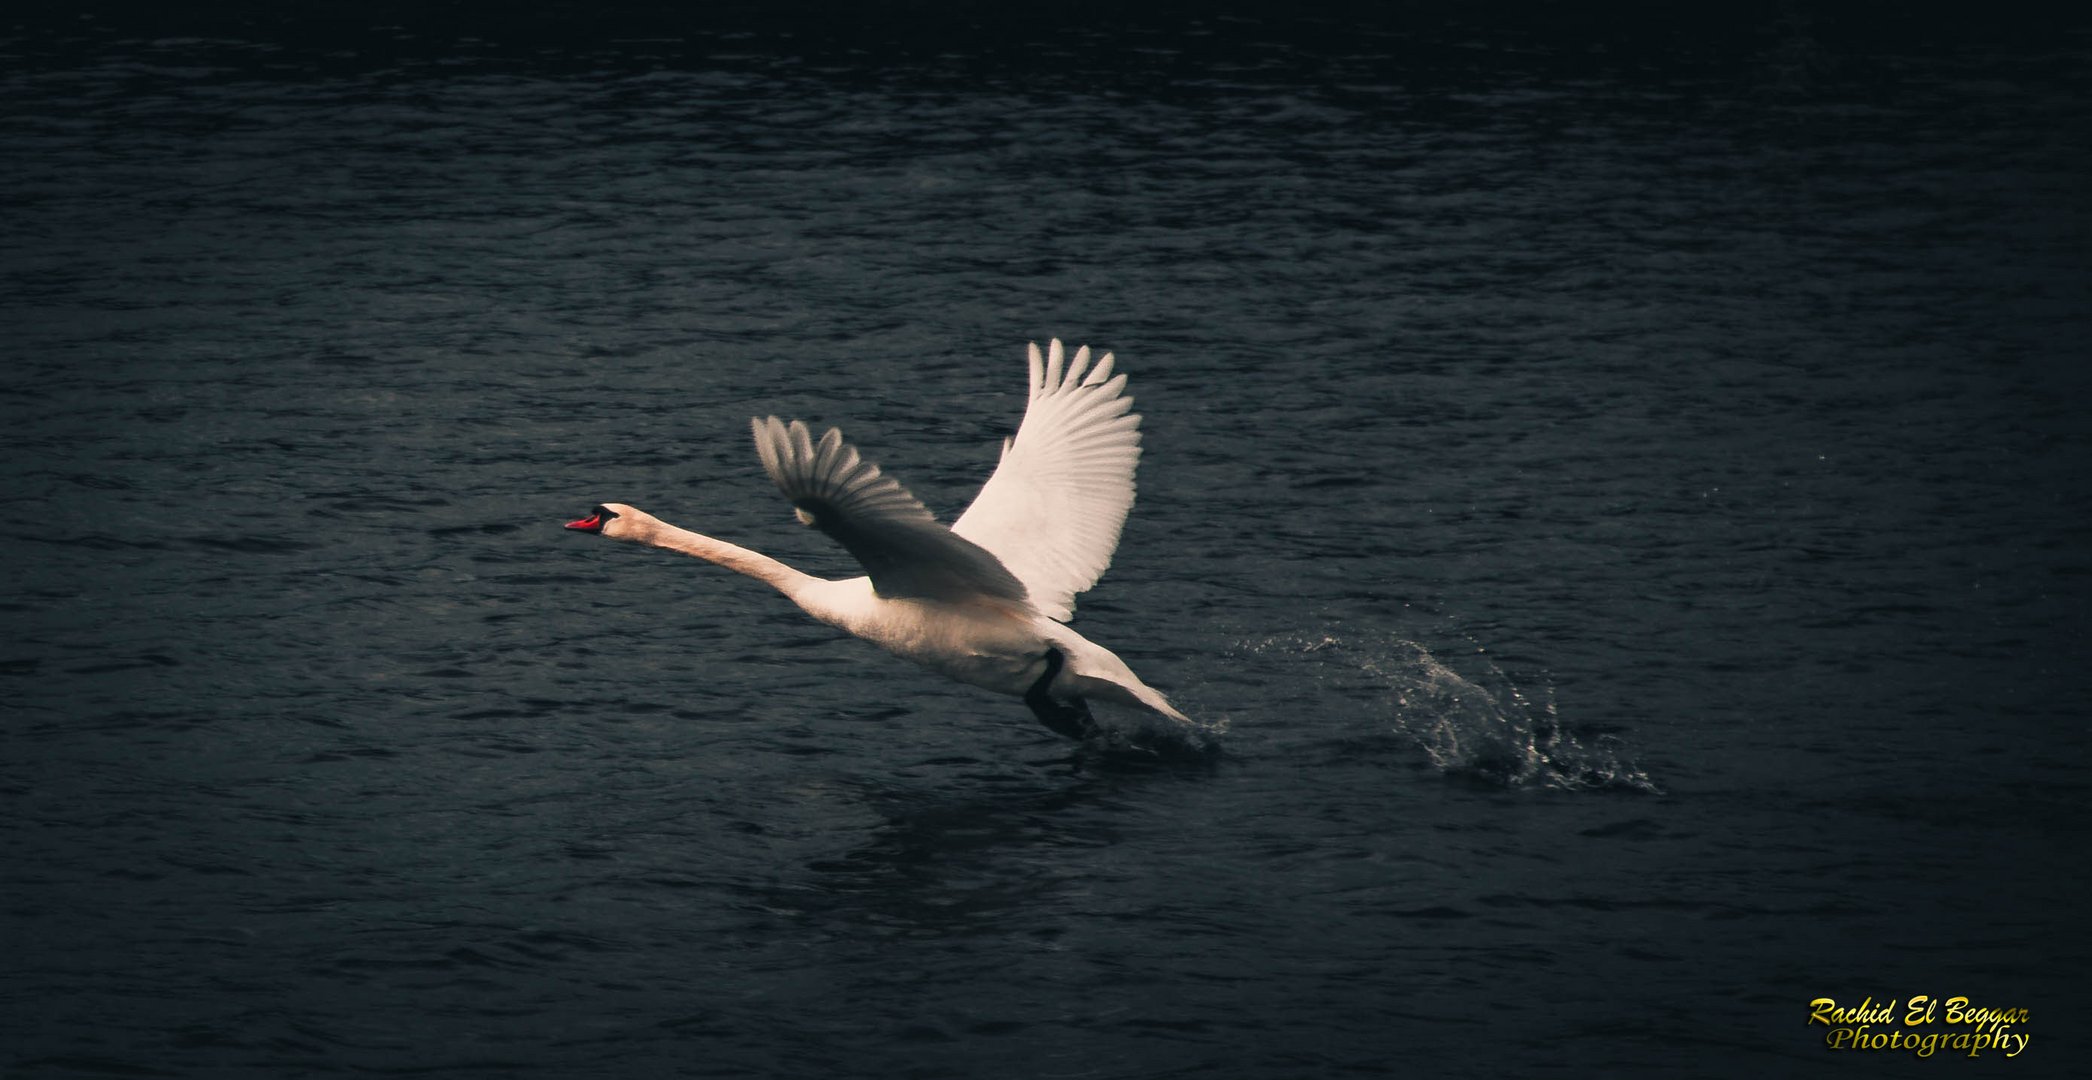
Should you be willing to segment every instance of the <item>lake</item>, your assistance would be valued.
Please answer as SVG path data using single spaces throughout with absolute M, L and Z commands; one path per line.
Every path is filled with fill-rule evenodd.
M 0 574 L 6 952 L 0 1067 L 8 1076 L 1218 1077 L 1905 1074 L 1910 1052 L 1831 1049 L 1809 1003 L 1957 996 L 2030 1011 L 2022 1070 L 2062 1069 L 2083 986 L 2092 492 L 2087 26 L 1765 13 L 1630 21 L 1536 7 L 1344 17 L 1248 8 L 955 17 L 937 4 L 803 17 L 612 8 L 571 19 L 381 5 L 293 17 L 254 5 L 203 16 L 37 14 L 0 28 L 0 315 L 8 326 Z M 777 496 L 748 439 L 751 415 L 834 425 L 948 522 L 966 506 L 1022 414 L 1027 341 L 1112 349 L 1145 421 L 1138 495 L 1115 561 L 1073 620 L 1195 718 L 1190 729 L 1106 713 L 1110 734 L 1081 745 L 1046 731 L 1018 701 L 933 677 L 811 620 L 761 584 L 694 560 L 563 531 L 598 501 L 623 502 L 834 578 L 861 571 Z

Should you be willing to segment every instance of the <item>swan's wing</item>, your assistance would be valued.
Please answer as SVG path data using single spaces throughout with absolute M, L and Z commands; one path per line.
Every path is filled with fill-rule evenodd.
M 1044 359 L 1035 343 L 1029 347 L 1029 403 L 1015 438 L 1006 441 L 998 468 L 951 530 L 991 552 L 1026 586 L 1037 610 L 1063 622 L 1072 616 L 1074 596 L 1090 588 L 1109 566 L 1135 495 L 1134 473 L 1140 455 L 1139 416 L 1129 411 L 1133 399 L 1124 395 L 1125 375 L 1112 376 L 1114 356 L 1107 352 L 1091 370 L 1089 348 L 1082 347 L 1065 366 L 1061 342 L 1053 340 Z
M 840 543 L 864 566 L 878 595 L 960 601 L 988 598 L 1025 603 L 1025 586 L 988 551 L 940 524 L 919 500 L 843 441 L 840 431 L 832 428 L 816 443 L 803 421 L 785 424 L 773 416 L 751 421 L 755 444 L 769 476 L 797 509 L 801 521 L 814 526 Z

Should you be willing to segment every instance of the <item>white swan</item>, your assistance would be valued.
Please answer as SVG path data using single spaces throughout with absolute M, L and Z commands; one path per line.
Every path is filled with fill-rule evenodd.
M 1094 730 L 1086 696 L 1137 706 L 1188 724 L 1164 696 L 1141 681 L 1119 657 L 1068 628 L 1075 596 L 1091 587 L 1109 565 L 1134 496 L 1134 472 L 1140 454 L 1138 424 L 1109 352 L 1092 369 L 1086 345 L 1068 359 L 1055 339 L 1043 357 L 1035 342 L 1029 348 L 1029 402 L 1016 436 L 1006 440 L 998 466 L 969 509 L 947 529 L 923 504 L 830 429 L 816 442 L 803 421 L 751 420 L 755 443 L 767 473 L 794 505 L 797 518 L 839 541 L 865 568 L 869 576 L 840 580 L 814 578 L 760 553 L 670 525 L 624 504 L 604 503 L 566 528 L 681 551 L 767 582 L 816 618 L 959 681 L 1019 696 L 1045 724 L 1080 739 Z

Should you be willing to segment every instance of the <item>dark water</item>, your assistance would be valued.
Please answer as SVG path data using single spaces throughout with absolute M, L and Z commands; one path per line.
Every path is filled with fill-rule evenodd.
M 2019 1075 L 2065 1071 L 2082 1028 L 2092 506 L 2087 39 L 2083 27 L 1740 14 L 1722 25 L 1437 14 L 1367 23 L 1178 15 L 1063 28 L 1047 14 L 986 23 L 908 16 L 684 25 L 669 14 L 556 22 L 376 11 L 294 23 L 255 13 L 191 25 L 52 14 L 0 27 L 0 255 L 5 902 L 0 1069 L 6 1076 L 1162 1076 L 1903 1074 L 1910 1055 L 1827 1051 L 1806 1002 L 1956 994 L 2033 1013 Z M 687 559 L 562 533 L 595 500 L 620 500 L 837 577 L 856 572 L 769 489 L 745 434 L 750 414 L 835 423 L 945 515 L 963 507 L 1022 408 L 1022 343 L 1054 336 L 1116 349 L 1148 421 L 1140 496 L 1115 565 L 1075 623 L 1215 729 L 1218 757 L 1059 741 L 1014 701 L 940 682 L 812 622 L 758 584 Z

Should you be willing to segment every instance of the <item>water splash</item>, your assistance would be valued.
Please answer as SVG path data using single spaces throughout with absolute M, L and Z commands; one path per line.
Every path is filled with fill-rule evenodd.
M 1646 772 L 1625 757 L 1616 737 L 1605 732 L 1582 739 L 1559 719 L 1552 687 L 1543 685 L 1535 701 L 1478 648 L 1461 665 L 1469 670 L 1464 676 L 1417 643 L 1395 638 L 1357 643 L 1326 635 L 1316 638 L 1272 638 L 1247 646 L 1259 653 L 1294 653 L 1319 665 L 1321 680 L 1336 682 L 1377 710 L 1385 708 L 1393 731 L 1414 740 L 1441 772 L 1508 786 L 1538 785 L 1566 789 L 1607 789 L 1662 793 Z
M 1090 744 L 1092 748 L 1114 753 L 1178 761 L 1215 761 L 1223 754 L 1221 739 L 1230 724 L 1226 718 L 1194 719 L 1185 723 L 1104 701 L 1094 701 L 1089 704 L 1099 724 Z

